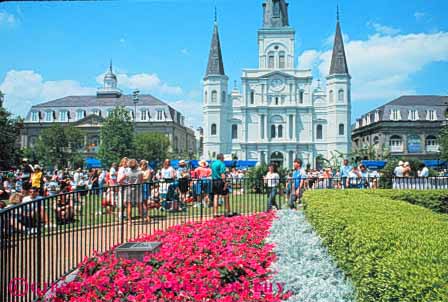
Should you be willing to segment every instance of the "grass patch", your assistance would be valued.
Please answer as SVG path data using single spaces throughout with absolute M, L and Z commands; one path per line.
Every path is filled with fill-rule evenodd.
M 305 193 L 305 212 L 308 219 L 322 238 L 330 253 L 337 261 L 339 266 L 352 281 L 357 290 L 358 301 L 369 302 L 386 302 L 448 301 L 448 216 L 435 213 L 427 209 L 401 201 L 395 201 L 387 196 L 388 192 L 346 191 L 317 191 Z

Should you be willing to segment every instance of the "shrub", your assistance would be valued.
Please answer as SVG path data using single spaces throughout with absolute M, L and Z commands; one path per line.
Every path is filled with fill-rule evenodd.
M 427 190 L 423 191 L 407 190 L 379 190 L 381 191 L 370 192 L 373 194 L 378 194 L 384 197 L 390 198 L 394 200 L 399 200 L 404 201 L 420 206 L 425 207 L 434 211 L 440 213 L 448 214 L 448 190 Z
M 351 279 L 357 290 L 358 301 L 369 302 L 386 302 L 448 301 L 448 217 L 402 201 L 395 201 L 380 194 L 375 195 L 367 191 L 345 191 L 308 192 L 305 196 L 305 214 L 323 240 L 330 253 L 337 261 L 340 267 Z

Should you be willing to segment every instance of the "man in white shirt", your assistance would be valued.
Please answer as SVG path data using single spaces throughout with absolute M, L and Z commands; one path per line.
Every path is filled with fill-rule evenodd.
M 420 166 L 423 168 L 419 171 L 418 176 L 421 177 L 429 177 L 429 170 L 424 163 Z
M 394 175 L 397 177 L 403 177 L 403 173 L 404 169 L 403 167 L 404 163 L 403 161 L 399 161 L 399 162 L 398 166 L 394 169 Z

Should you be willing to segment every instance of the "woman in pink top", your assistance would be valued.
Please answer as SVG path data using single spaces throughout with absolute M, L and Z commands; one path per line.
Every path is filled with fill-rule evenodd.
M 195 183 L 193 187 L 195 196 L 196 196 L 197 200 L 195 207 L 200 206 L 204 199 L 204 204 L 204 205 L 208 204 L 209 200 L 208 196 L 210 187 L 210 182 L 209 180 L 211 176 L 211 169 L 207 166 L 207 162 L 204 160 L 200 160 L 199 167 L 194 170 L 196 177 Z M 205 196 L 205 201 L 204 198 Z

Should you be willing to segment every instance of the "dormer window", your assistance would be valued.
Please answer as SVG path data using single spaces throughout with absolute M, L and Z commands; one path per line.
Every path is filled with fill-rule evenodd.
M 148 115 L 146 110 L 142 110 L 141 112 L 141 116 L 140 117 L 141 121 L 146 121 L 147 119 L 147 117 Z
M 53 117 L 54 117 L 53 111 L 46 111 L 45 116 L 45 120 L 46 122 L 50 122 L 53 121 Z
M 31 121 L 34 122 L 38 122 L 39 120 L 39 113 L 35 111 L 31 112 Z
M 437 115 L 435 110 L 428 110 L 427 113 L 427 120 L 432 121 L 436 121 L 437 119 Z
M 379 122 L 380 118 L 379 113 L 379 111 L 377 111 L 375 112 L 375 116 L 374 120 L 375 122 Z
M 60 111 L 59 114 L 59 121 L 62 122 L 66 122 L 67 120 L 67 111 Z
M 157 119 L 158 121 L 162 121 L 163 119 L 163 110 L 158 110 L 157 113 Z
M 417 110 L 413 109 L 414 110 L 409 110 L 409 114 L 408 119 L 414 121 L 418 120 L 419 119 L 418 112 Z
M 391 120 L 396 121 L 402 120 L 401 119 L 401 115 L 400 110 L 396 109 L 392 109 L 394 110 L 391 110 Z
M 369 125 L 371 122 L 371 118 L 369 113 L 366 117 L 366 125 Z
M 85 111 L 83 110 L 78 110 L 76 113 L 76 119 L 79 120 L 83 119 L 85 116 Z

